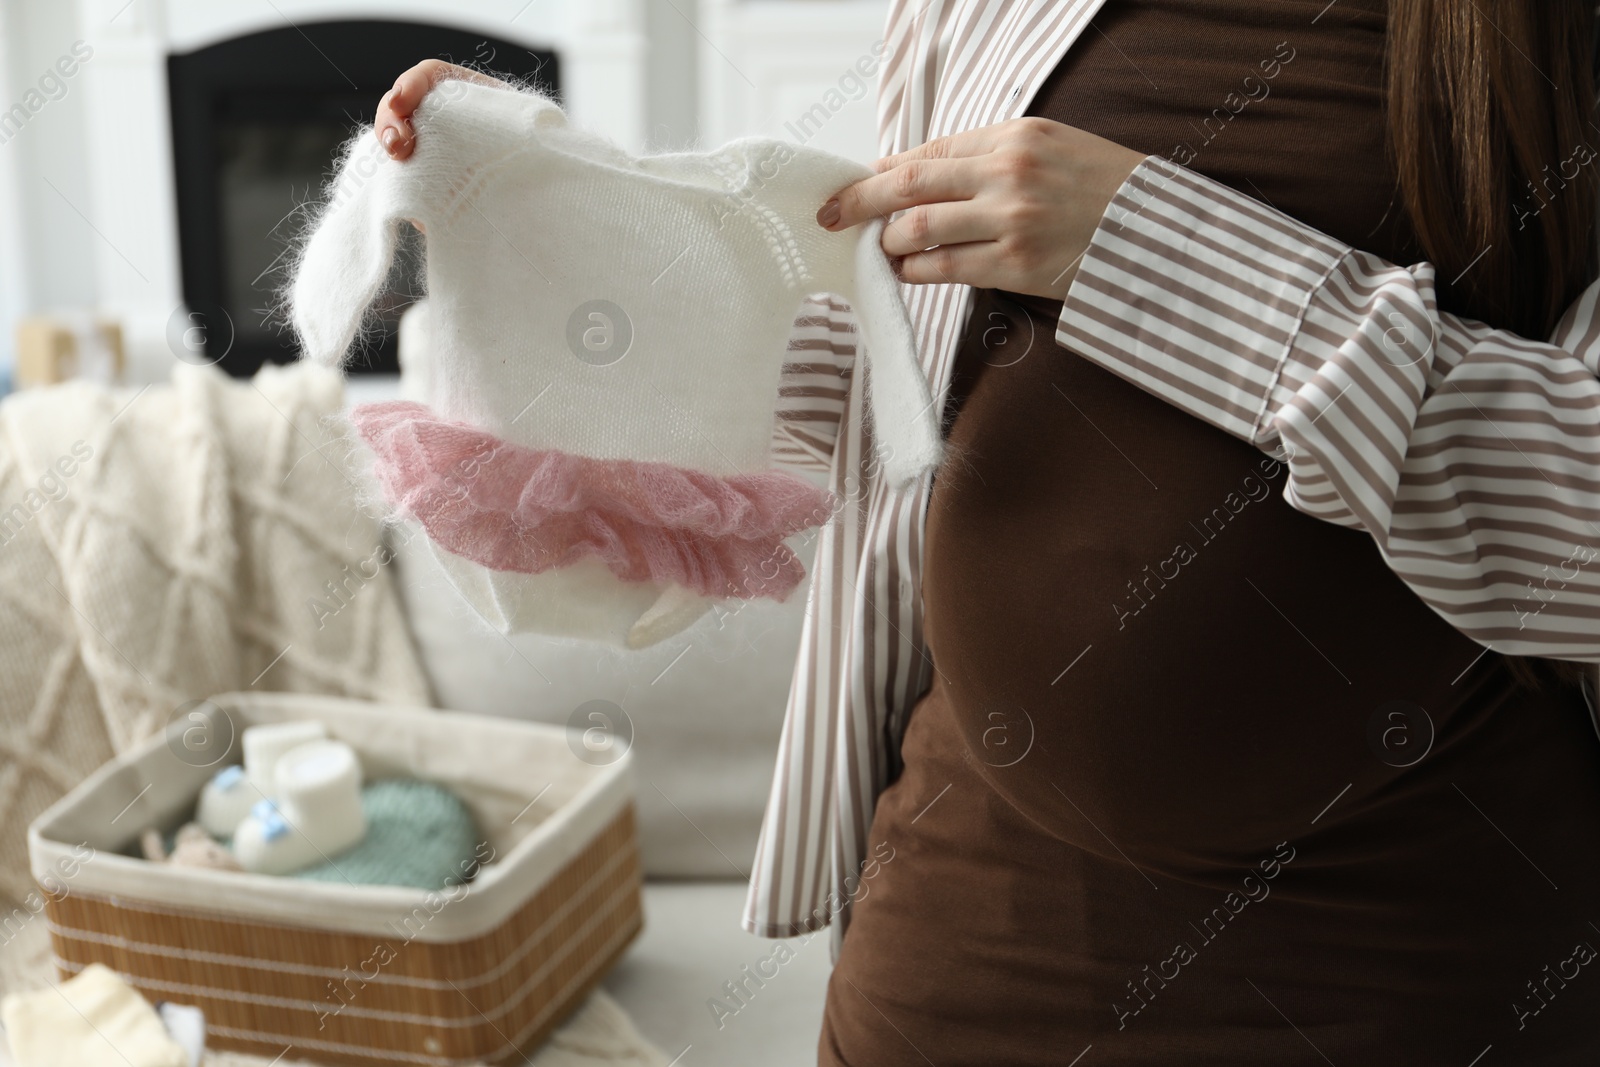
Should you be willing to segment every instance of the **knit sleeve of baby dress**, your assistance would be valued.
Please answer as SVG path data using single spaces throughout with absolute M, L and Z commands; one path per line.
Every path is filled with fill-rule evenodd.
M 825 309 L 821 325 L 829 345 L 842 333 L 852 355 L 865 355 L 868 397 L 878 462 L 890 485 L 904 489 L 936 469 L 944 451 L 939 412 L 918 353 L 900 289 L 881 244 L 884 222 L 879 218 L 835 234 L 823 229 L 814 221 L 818 206 L 840 189 L 871 174 L 864 166 L 831 154 L 785 143 L 753 139 L 730 144 L 722 152 L 742 157 L 747 172 L 740 211 L 768 229 L 773 254 L 788 260 L 783 270 L 793 297 L 813 297 L 818 291 L 841 296 L 853 311 L 856 329 L 852 336 L 833 302 L 807 300 L 807 306 Z
M 327 196 L 299 254 L 286 296 L 305 356 L 324 365 L 339 367 L 360 332 L 367 311 L 383 290 L 397 246 L 400 221 L 412 218 L 433 229 L 446 224 L 479 179 L 521 148 L 540 128 L 565 124 L 565 116 L 554 102 L 536 92 L 487 87 L 460 81 L 444 81 L 426 95 L 414 115 L 414 126 L 428 137 L 428 150 L 405 162 L 392 160 L 368 130 L 348 141 Z

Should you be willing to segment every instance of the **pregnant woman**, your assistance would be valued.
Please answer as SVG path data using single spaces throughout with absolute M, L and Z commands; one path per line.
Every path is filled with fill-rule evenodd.
M 818 223 L 832 229 L 890 215 L 884 244 L 900 263 L 929 381 L 944 394 L 951 456 L 929 484 L 898 494 L 876 479 L 846 316 L 824 301 L 799 323 L 791 384 L 798 431 L 847 505 L 819 545 L 809 616 L 745 925 L 767 937 L 842 930 L 819 1050 L 822 1063 L 1237 1067 L 1308 1065 L 1593 1065 L 1600 1048 L 1600 749 L 1580 664 L 1600 662 L 1600 324 L 1596 311 L 1593 14 L 1581 0 L 894 0 L 883 54 L 878 172 L 821 206 Z M 438 71 L 416 70 L 389 97 L 378 130 L 397 157 L 409 151 L 407 116 Z

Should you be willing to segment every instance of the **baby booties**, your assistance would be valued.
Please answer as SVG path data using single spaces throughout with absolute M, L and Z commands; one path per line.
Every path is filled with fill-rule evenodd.
M 905 488 L 937 466 L 942 449 L 939 422 L 896 282 L 880 246 L 881 220 L 832 234 L 813 221 L 820 203 L 870 170 L 841 157 L 776 140 L 742 138 L 712 152 L 636 156 L 572 124 L 552 100 L 535 92 L 446 80 L 428 94 L 412 119 L 418 143 L 410 160 L 393 162 L 365 129 L 350 142 L 289 285 L 290 317 L 306 357 L 332 366 L 343 362 L 388 277 L 402 218 L 421 223 L 426 243 L 425 383 L 418 398 L 356 407 L 350 417 L 388 508 L 420 526 L 448 578 L 480 615 L 504 633 L 531 631 L 644 647 L 682 630 L 719 599 L 786 598 L 805 576 L 786 539 L 826 520 L 837 501 L 810 481 L 773 467 L 770 451 L 790 325 L 803 296 L 829 291 L 851 302 L 863 337 L 876 459 L 890 484 Z

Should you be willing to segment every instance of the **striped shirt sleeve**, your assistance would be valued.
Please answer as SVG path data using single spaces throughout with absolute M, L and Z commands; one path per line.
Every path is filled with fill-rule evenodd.
M 780 396 L 772 443 L 773 458 L 782 466 L 803 470 L 828 473 L 847 400 L 855 359 L 855 325 L 850 306 L 823 293 L 806 298 L 792 326 L 780 388 Z
M 1287 461 L 1286 498 L 1297 510 L 1370 533 L 1395 572 L 1450 624 L 1496 652 L 1600 662 L 1600 320 L 1596 283 L 1568 311 L 1549 342 L 1532 341 L 1439 311 L 1432 265 L 1396 266 L 1342 244 L 1227 187 L 1153 156 L 1138 166 L 1107 208 L 1065 301 L 1057 333 L 1058 342 L 1182 409 Z

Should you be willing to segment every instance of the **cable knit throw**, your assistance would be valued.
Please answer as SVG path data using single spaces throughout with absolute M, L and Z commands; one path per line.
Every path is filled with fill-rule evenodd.
M 335 440 L 325 422 L 341 408 L 339 376 L 313 365 L 264 369 L 251 383 L 232 383 L 217 370 L 179 364 L 170 386 L 115 390 L 82 382 L 14 394 L 0 404 L 0 920 L 32 915 L 25 832 L 33 817 L 115 754 L 161 730 L 191 701 L 238 688 L 313 691 L 425 705 L 431 703 L 372 520 L 355 510 L 349 477 L 328 458 Z M 0 922 L 0 951 L 11 927 Z
M 826 197 L 870 171 L 841 157 L 778 141 L 745 138 L 713 152 L 636 157 L 569 123 L 557 105 L 538 93 L 447 80 L 427 95 L 414 118 L 418 148 L 406 162 L 390 161 L 367 130 L 351 142 L 290 288 L 291 315 L 307 356 L 334 366 L 344 359 L 390 271 L 399 220 L 416 220 L 427 235 L 429 385 L 423 400 L 357 408 L 352 417 L 389 507 L 422 525 L 467 599 L 500 628 L 597 637 L 640 648 L 684 627 L 716 598 L 788 597 L 804 573 L 784 539 L 826 520 L 835 501 L 811 482 L 773 467 L 771 441 L 786 343 L 796 311 L 806 294 L 832 291 L 852 301 L 866 344 L 874 432 L 887 478 L 903 486 L 934 468 L 942 450 L 939 424 L 892 273 L 880 247 L 881 223 L 829 234 L 813 217 Z M 617 605 L 603 626 L 580 625 L 574 602 Z M 629 584 L 652 588 L 643 602 Z

